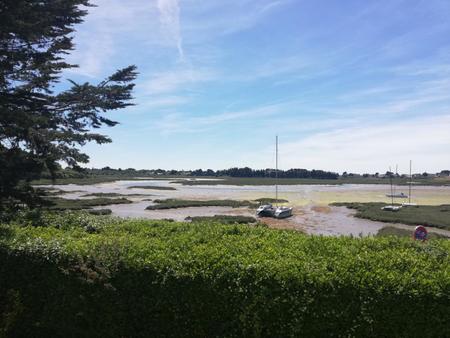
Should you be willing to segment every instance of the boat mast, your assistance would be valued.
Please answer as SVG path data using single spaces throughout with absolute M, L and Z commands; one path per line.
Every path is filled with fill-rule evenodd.
M 410 174 L 409 189 L 409 204 L 411 204 L 411 196 L 412 180 L 412 160 L 410 160 Z
M 276 135 L 276 173 L 275 171 L 276 177 L 276 196 L 275 202 L 276 200 L 276 205 L 278 208 L 278 135 Z
M 394 201 L 393 187 L 392 178 L 393 174 L 391 168 L 392 167 L 389 167 L 390 179 L 391 195 L 391 204 L 393 207 L 394 203 L 393 203 Z
M 397 177 L 398 173 L 398 164 L 396 164 L 395 179 Z M 394 195 L 396 195 L 396 188 L 394 184 L 393 189 Z

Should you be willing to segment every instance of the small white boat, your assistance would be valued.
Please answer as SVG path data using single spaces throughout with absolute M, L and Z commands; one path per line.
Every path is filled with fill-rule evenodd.
M 293 215 L 293 208 L 285 206 L 278 206 L 278 136 L 276 136 L 276 160 L 275 183 L 275 202 L 276 208 L 270 204 L 260 205 L 256 211 L 256 215 L 260 217 L 273 217 L 279 219 L 287 218 Z
M 398 194 L 387 194 L 386 196 L 390 198 L 408 198 L 408 195 L 407 195 L 402 192 Z
M 382 206 L 381 210 L 386 211 L 391 211 L 395 212 L 400 210 L 403 207 L 401 206 L 388 205 L 383 207 Z
M 292 212 L 293 208 L 291 207 L 290 207 L 281 206 L 276 208 L 274 213 L 273 216 L 274 218 L 281 219 L 286 218 L 292 216 Z

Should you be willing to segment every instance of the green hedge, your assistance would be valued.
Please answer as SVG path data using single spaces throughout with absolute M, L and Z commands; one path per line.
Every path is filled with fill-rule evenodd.
M 241 225 L 223 225 L 215 223 L 182 223 L 150 221 L 123 221 L 106 217 L 95 217 L 82 214 L 67 214 L 60 216 L 48 216 L 47 227 L 0 225 L 0 336 L 23 337 L 86 337 L 115 337 L 166 336 L 189 337 L 239 336 L 252 337 L 350 337 L 450 337 L 450 241 L 436 240 L 424 244 L 392 237 L 355 239 L 347 237 L 335 238 L 306 236 L 292 231 L 284 231 Z

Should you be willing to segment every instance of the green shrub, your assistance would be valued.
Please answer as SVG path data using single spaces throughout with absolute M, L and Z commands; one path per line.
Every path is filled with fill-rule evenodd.
M 126 221 L 108 217 L 66 213 L 62 215 L 49 215 L 47 227 L 32 227 L 14 224 L 0 226 L 0 335 L 17 336 L 129 337 L 144 336 L 210 337 L 214 336 L 285 337 L 450 337 L 448 317 L 450 310 L 450 241 L 436 240 L 426 243 L 391 237 L 353 239 L 348 237 L 335 238 L 308 236 L 295 232 L 237 225 L 131 220 Z M 95 232 L 87 231 L 86 227 L 95 227 Z
M 223 224 L 235 224 L 233 223 L 244 224 L 255 223 L 258 221 L 253 217 L 246 216 L 224 215 L 215 215 L 213 216 L 202 216 L 186 217 L 185 220 L 193 222 L 215 222 Z

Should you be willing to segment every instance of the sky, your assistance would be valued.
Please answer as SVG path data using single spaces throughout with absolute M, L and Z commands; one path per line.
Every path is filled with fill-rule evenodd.
M 231 0 L 93 0 L 97 7 L 90 9 L 84 23 L 78 26 L 75 38 L 76 49 L 67 59 L 80 67 L 66 72 L 63 77 L 80 82 L 99 82 L 117 69 L 136 64 L 139 74 L 134 93 L 135 106 L 107 114 L 121 123 L 117 126 L 100 130 L 113 138 L 113 143 L 106 145 L 87 145 L 84 150 L 91 156 L 91 167 L 187 169 L 243 167 L 266 168 L 275 167 L 275 136 L 279 135 L 279 169 L 298 168 L 364 173 L 384 172 L 398 164 L 399 172 L 408 172 L 410 159 L 415 172 L 435 172 L 450 168 L 450 8 L 449 0 Z

